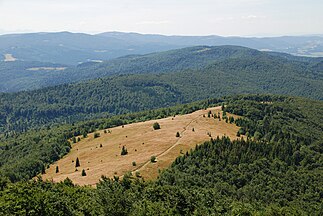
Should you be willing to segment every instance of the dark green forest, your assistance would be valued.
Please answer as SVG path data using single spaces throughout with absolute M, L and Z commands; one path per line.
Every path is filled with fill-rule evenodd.
M 156 181 L 147 182 L 143 179 L 127 174 L 121 180 L 117 177 L 110 179 L 103 177 L 95 188 L 76 186 L 68 179 L 61 183 L 52 183 L 39 180 L 11 182 L 22 179 L 27 179 L 42 171 L 38 170 L 31 174 L 21 167 L 14 172 L 21 172 L 14 178 L 4 167 L 15 167 L 9 156 L 6 163 L 1 166 L 0 199 L 0 215 L 192 215 L 323 215 L 323 209 L 323 155 L 323 115 L 322 102 L 297 97 L 266 95 L 245 95 L 227 97 L 168 108 L 106 118 L 96 121 L 92 120 L 72 125 L 66 125 L 23 134 L 9 135 L 7 145 L 2 145 L 1 158 L 8 152 L 28 158 L 28 150 L 33 142 L 34 147 L 44 146 L 41 151 L 42 157 L 52 149 L 59 151 L 56 145 L 49 145 L 45 148 L 43 140 L 53 140 L 52 144 L 57 142 L 59 136 L 62 141 L 77 135 L 101 128 L 170 115 L 185 113 L 217 104 L 224 104 L 224 111 L 241 115 L 234 123 L 241 127 L 239 134 L 245 137 L 240 140 L 230 140 L 226 137 L 218 137 L 196 147 L 175 160 L 171 167 L 162 172 Z M 36 159 L 44 165 L 53 161 L 41 161 L 44 159 L 30 153 L 30 160 Z M 26 142 L 23 148 L 19 149 L 20 143 L 10 145 L 17 137 Z M 61 147 L 67 147 L 69 143 L 65 142 Z M 17 136 L 14 140 L 9 136 Z
M 74 84 L 66 84 L 58 86 L 45 88 L 38 90 L 13 93 L 0 93 L 0 132 L 7 132 L 14 131 L 22 132 L 32 128 L 44 127 L 57 123 L 72 123 L 84 120 L 146 110 L 172 106 L 204 99 L 244 93 L 268 93 L 300 96 L 322 100 L 323 85 L 321 65 L 316 59 L 300 58 L 299 62 L 289 56 L 278 57 L 257 51 L 244 48 L 222 48 L 222 52 L 214 48 L 212 57 L 219 53 L 220 57 L 213 57 L 221 60 L 199 69 L 187 69 L 176 72 L 123 75 L 112 76 Z M 170 71 L 175 66 L 162 64 L 156 65 L 161 54 L 155 54 L 154 58 L 149 60 L 148 68 L 165 68 Z M 176 61 L 172 62 L 179 67 L 193 67 L 189 62 L 184 62 L 182 66 Z M 200 62 L 197 57 L 191 56 L 192 62 Z M 167 55 L 167 59 L 179 52 Z M 186 54 L 179 55 L 185 60 L 187 53 Z M 156 64 L 149 65 L 155 58 Z M 194 63 L 194 67 L 198 67 L 198 63 Z M 245 55 L 248 50 L 249 55 Z M 132 65 L 127 62 L 127 66 Z M 287 60 L 284 58 L 292 58 Z
M 13 92 L 25 90 L 30 90 L 39 88 L 44 86 L 43 80 L 58 72 L 55 70 L 48 70 L 44 69 L 40 70 L 30 70 L 31 68 L 50 67 L 54 68 L 59 67 L 67 67 L 66 65 L 56 64 L 45 62 L 34 62 L 22 61 L 6 62 L 0 61 L 0 78 L 1 76 L 0 85 L 0 92 Z

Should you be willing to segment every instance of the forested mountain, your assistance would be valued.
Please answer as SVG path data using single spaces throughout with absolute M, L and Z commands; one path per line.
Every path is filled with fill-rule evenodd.
M 0 35 L 0 55 L 11 54 L 14 58 L 24 61 L 36 61 L 75 65 L 81 62 L 85 62 L 91 60 L 107 60 L 126 55 L 137 54 L 143 54 L 193 46 L 207 45 L 210 46 L 231 45 L 244 46 L 260 50 L 266 50 L 289 53 L 298 55 L 321 56 L 323 48 L 323 37 L 318 36 L 272 37 L 263 38 L 241 37 L 200 36 L 175 36 L 153 35 L 148 35 L 133 33 L 110 32 L 94 35 L 79 33 L 59 32 L 53 33 L 38 33 L 18 34 Z
M 0 78 L 1 76 L 0 85 L 0 92 L 13 92 L 25 90 L 31 90 L 39 88 L 44 86 L 43 80 L 46 80 L 54 74 L 62 70 L 64 70 L 69 66 L 59 64 L 55 64 L 46 62 L 41 62 L 19 61 L 13 62 L 0 62 Z
M 120 114 L 174 105 L 180 103 L 185 103 L 206 98 L 245 93 L 270 93 L 302 96 L 322 100 L 323 84 L 322 71 L 314 69 L 320 64 L 313 62 L 296 62 L 292 60 L 282 60 L 281 57 L 269 56 L 265 53 L 247 49 L 252 55 L 247 57 L 234 49 L 234 54 L 230 54 L 230 58 L 226 58 L 199 69 L 189 69 L 177 72 L 151 74 L 122 75 L 103 78 L 75 84 L 68 84 L 31 91 L 24 92 L 0 94 L 0 131 L 23 131 L 27 129 L 54 123 L 71 122 L 114 114 Z M 157 63 L 160 66 L 148 65 L 148 68 L 167 68 L 167 64 L 162 67 Z M 190 61 L 178 65 L 182 67 L 191 66 Z M 172 58 L 177 62 L 176 57 Z M 227 53 L 229 49 L 224 49 Z
M 142 44 L 138 44 L 124 40 L 111 37 L 104 37 L 97 35 L 93 35 L 80 33 L 60 32 L 54 33 L 38 33 L 18 34 L 0 35 L 0 55 L 10 54 L 18 60 L 25 61 L 36 61 L 58 63 L 62 64 L 77 65 L 78 63 L 93 60 L 105 60 L 131 54 L 144 54 L 152 52 L 168 50 L 181 47 L 183 46 L 174 46 L 158 44 L 159 43 L 153 44 L 148 43 Z
M 322 56 L 321 52 L 323 43 L 323 36 L 292 36 L 270 37 L 223 37 L 214 35 L 204 36 L 170 36 L 151 34 L 126 33 L 122 32 L 107 32 L 99 34 L 100 36 L 111 37 L 117 39 L 123 40 L 134 43 L 155 43 L 176 45 L 185 46 L 190 46 L 205 45 L 212 46 L 231 45 L 242 46 L 260 50 L 264 50 L 287 53 L 297 55 Z
M 233 75 L 239 77 L 244 76 L 244 72 L 254 75 L 253 81 L 256 81 L 262 72 L 267 71 L 268 75 L 277 76 L 276 79 L 281 79 L 284 74 L 288 74 L 295 79 L 303 80 L 304 78 L 316 82 L 322 80 L 322 66 L 323 58 L 315 58 L 299 57 L 281 53 L 263 52 L 247 48 L 234 46 L 221 46 L 217 47 L 201 46 L 186 48 L 144 55 L 132 55 L 119 58 L 100 63 L 90 62 L 84 63 L 77 66 L 62 66 L 65 70 L 37 71 L 26 70 L 33 64 L 44 65 L 50 67 L 51 64 L 32 62 L 24 62 L 20 61 L 12 62 L 4 62 L 0 63 L 0 73 L 7 75 L 0 82 L 0 90 L 8 92 L 38 88 L 98 78 L 102 78 L 107 76 L 124 74 L 161 73 L 180 72 L 188 69 L 201 71 L 208 71 L 211 65 L 214 71 L 221 71 L 228 77 Z
M 2 161 L 0 172 L 0 215 L 26 214 L 31 215 L 178 215 L 322 215 L 323 211 L 322 201 L 323 197 L 322 146 L 323 132 L 322 117 L 322 101 L 315 101 L 307 99 L 283 96 L 261 95 L 246 95 L 215 99 L 169 108 L 79 123 L 74 125 L 63 125 L 40 131 L 33 131 L 23 134 L 11 135 L 4 141 L 0 150 Z M 94 188 L 76 186 L 68 179 L 58 184 L 36 180 L 27 182 L 9 183 L 7 177 L 12 181 L 27 179 L 40 172 L 43 167 L 61 157 L 69 151 L 70 145 L 66 140 L 76 135 L 93 131 L 97 128 L 105 128 L 126 123 L 190 112 L 197 109 L 212 106 L 217 103 L 225 103 L 224 111 L 241 115 L 234 123 L 241 127 L 239 133 L 248 137 L 240 140 L 230 140 L 226 137 L 212 139 L 180 157 L 176 159 L 171 167 L 160 174 L 156 181 L 146 182 L 138 176 L 125 175 L 122 179 L 115 177 L 111 179 L 103 177 L 101 182 Z

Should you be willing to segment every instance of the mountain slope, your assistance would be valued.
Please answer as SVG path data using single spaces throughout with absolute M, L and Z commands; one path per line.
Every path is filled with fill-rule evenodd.
M 36 61 L 75 65 L 81 62 L 85 62 L 91 60 L 105 60 L 131 54 L 143 54 L 158 51 L 169 50 L 173 48 L 178 48 L 178 46 L 169 46 L 153 45 L 147 44 L 138 46 L 137 44 L 118 39 L 111 37 L 105 37 L 80 33 L 60 32 L 54 33 L 40 33 L 18 34 L 0 35 L 0 55 L 11 54 L 15 58 L 22 61 Z
M 216 62 L 204 68 L 193 70 L 189 69 L 177 72 L 149 74 L 122 75 L 103 78 L 80 83 L 68 84 L 31 91 L 6 94 L 0 94 L 0 114 L 1 118 L 0 131 L 23 131 L 29 128 L 43 126 L 54 123 L 71 122 L 114 114 L 121 114 L 125 113 L 170 106 L 180 103 L 185 103 L 206 98 L 245 93 L 265 93 L 284 94 L 308 97 L 322 100 L 323 84 L 322 71 L 311 70 L 313 63 L 289 61 L 276 56 L 272 56 L 255 50 L 251 50 L 253 55 L 241 56 L 238 52 L 230 58 Z
M 243 46 L 255 49 L 262 50 L 269 50 L 271 51 L 288 53 L 298 55 L 322 56 L 323 42 L 323 37 L 319 36 L 293 36 L 271 37 L 223 37 L 214 35 L 204 36 L 171 36 L 148 34 L 129 33 L 117 32 L 107 32 L 99 34 L 101 36 L 105 36 L 111 38 L 119 39 L 134 43 L 155 43 L 175 45 L 188 46 L 193 46 L 204 45 L 213 46 L 230 45 Z
M 323 174 L 322 141 L 323 137 L 322 112 L 322 102 L 301 98 L 265 95 L 244 95 L 181 106 L 117 117 L 64 126 L 12 136 L 6 141 L 7 147 L 0 149 L 5 162 L 0 171 L 1 188 L 0 193 L 0 208 L 3 215 L 27 214 L 48 215 L 80 214 L 99 215 L 290 215 L 322 215 Z M 219 102 L 225 102 L 224 111 L 238 114 L 244 117 L 236 119 L 235 124 L 241 127 L 238 134 L 245 134 L 248 139 L 232 140 L 226 137 L 218 137 L 204 143 L 178 157 L 168 169 L 161 173 L 156 181 L 145 181 L 138 175 L 125 174 L 122 179 L 116 176 L 112 179 L 103 176 L 95 188 L 75 186 L 68 178 L 60 183 L 44 182 L 40 180 L 18 182 L 14 184 L 5 179 L 1 175 L 15 179 L 14 177 L 27 178 L 39 173 L 45 165 L 58 159 L 57 154 L 67 153 L 71 144 L 65 140 L 88 132 L 136 121 L 144 121 L 159 116 L 169 116 L 211 106 Z M 38 151 L 30 151 L 33 147 Z M 72 164 L 69 159 L 67 166 Z
M 209 36 L 175 36 L 153 35 L 146 35 L 134 33 L 110 32 L 94 35 L 78 33 L 62 32 L 57 32 L 53 33 L 38 33 L 18 34 L 0 35 L 0 55 L 10 54 L 15 58 L 22 61 L 36 61 L 75 65 L 81 62 L 86 62 L 90 60 L 107 60 L 126 55 L 137 54 L 144 54 L 163 51 L 192 46 L 208 45 L 209 46 L 231 45 L 244 46 L 260 50 L 268 50 L 278 52 L 282 52 L 299 55 L 318 56 L 322 56 L 323 44 L 323 37 L 315 36 L 309 36 L 254 38 Z
M 40 62 L 18 61 L 20 60 L 12 62 L 0 62 L 0 78 L 1 76 L 0 85 L 0 92 L 14 92 L 26 90 L 31 90 L 46 86 L 43 81 L 47 79 L 54 74 L 60 71 L 66 70 L 70 66 L 60 64 L 56 64 L 45 62 Z
M 314 58 L 298 57 L 280 53 L 264 52 L 242 47 L 232 46 L 222 46 L 216 47 L 202 46 L 198 46 L 163 52 L 144 55 L 135 55 L 127 56 L 100 63 L 90 62 L 81 64 L 76 67 L 70 66 L 63 70 L 53 72 L 32 73 L 23 69 L 16 69 L 15 65 L 24 64 L 24 62 L 5 62 L 0 64 L 14 73 L 18 73 L 21 78 L 25 75 L 26 81 L 21 80 L 15 84 L 15 76 L 8 76 L 8 80 L 4 79 L 0 81 L 0 89 L 4 89 L 8 91 L 26 90 L 32 88 L 38 88 L 92 79 L 120 74 L 160 73 L 164 73 L 181 71 L 189 69 L 200 70 L 211 65 L 216 65 L 220 62 L 225 62 L 221 64 L 226 64 L 230 61 L 235 61 L 234 66 L 231 62 L 231 69 L 238 71 L 244 68 L 246 64 L 255 64 L 254 71 L 257 67 L 266 68 L 266 70 L 276 70 L 280 71 L 280 69 L 268 63 L 272 62 L 285 65 L 286 73 L 295 73 L 295 77 L 301 74 L 311 79 L 321 79 L 322 71 L 320 65 L 323 61 L 323 58 Z M 228 69 L 219 65 L 222 71 L 226 72 Z M 262 60 L 256 63 L 257 58 Z

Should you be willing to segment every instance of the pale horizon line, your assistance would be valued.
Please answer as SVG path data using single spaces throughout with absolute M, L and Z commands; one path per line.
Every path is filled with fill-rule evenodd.
M 58 33 L 62 33 L 66 32 L 67 33 L 78 34 L 97 35 L 105 33 L 121 33 L 130 34 L 151 35 L 156 35 L 172 37 L 177 37 L 175 36 L 184 37 L 208 37 L 215 36 L 227 38 L 230 37 L 256 38 L 262 38 L 283 37 L 323 37 L 323 33 L 312 33 L 308 34 L 304 33 L 294 34 L 264 34 L 242 35 L 231 35 L 209 34 L 203 34 L 199 35 L 195 34 L 169 34 L 153 33 L 149 33 L 130 31 L 120 31 L 116 30 L 104 31 L 89 32 L 85 31 L 61 30 L 53 31 L 18 31 L 20 30 L 14 31 L 10 31 L 0 30 L 0 36 L 11 35 L 35 34 L 45 34 Z

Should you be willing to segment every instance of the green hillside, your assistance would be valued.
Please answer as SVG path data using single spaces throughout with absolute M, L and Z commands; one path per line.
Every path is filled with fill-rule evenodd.
M 240 71 L 250 73 L 261 73 L 265 70 L 270 72 L 280 80 L 280 73 L 287 73 L 292 76 L 301 80 L 307 78 L 312 81 L 322 80 L 322 58 L 310 58 L 293 56 L 281 53 L 263 52 L 243 47 L 233 46 L 222 46 L 216 47 L 202 46 L 198 46 L 162 52 L 143 55 L 132 55 L 106 61 L 101 63 L 89 62 L 84 63 L 77 66 L 68 66 L 65 70 L 51 71 L 30 71 L 26 70 L 27 66 L 33 63 L 20 61 L 16 62 L 0 62 L 0 73 L 5 75 L 6 79 L 0 80 L 0 91 L 7 92 L 14 92 L 23 90 L 38 89 L 44 87 L 95 79 L 102 78 L 113 75 L 130 74 L 150 74 L 171 73 L 189 70 L 207 70 L 211 64 L 216 71 L 221 70 L 224 74 L 231 75 L 245 76 Z M 46 63 L 38 63 L 43 65 Z M 260 74 L 256 74 L 259 78 Z M 283 66 L 282 68 L 277 66 Z
M 210 52 L 214 54 L 200 54 L 196 56 L 190 55 L 184 50 L 182 55 L 172 50 L 165 61 L 158 61 L 159 57 L 149 58 L 146 72 L 153 69 L 156 73 L 125 75 L 119 75 L 73 84 L 68 84 L 31 91 L 6 94 L 0 94 L 0 132 L 23 131 L 32 128 L 45 127 L 53 123 L 71 123 L 83 120 L 112 115 L 170 106 L 180 103 L 185 103 L 215 97 L 245 93 L 268 93 L 300 96 L 322 100 L 323 84 L 321 66 L 317 59 L 309 59 L 305 58 L 301 61 L 290 60 L 245 48 L 228 47 L 214 48 L 202 52 Z M 126 64 L 126 68 L 133 64 L 133 71 L 141 66 L 142 60 L 141 63 Z M 176 72 L 159 73 L 165 70 L 170 70 L 176 66 L 180 70 Z M 198 65 L 205 65 L 207 61 L 214 58 L 219 60 L 202 67 Z M 177 59 L 185 59 L 187 54 L 189 60 L 181 61 Z M 155 64 L 150 64 L 152 59 L 156 60 Z M 214 56 L 208 59 L 203 55 Z M 194 47 L 195 52 L 202 49 Z M 184 68 L 197 67 L 197 69 L 186 69 Z M 164 54 L 153 54 L 165 56 Z
M 117 177 L 111 180 L 104 177 L 95 189 L 75 186 L 68 179 L 59 184 L 37 181 L 10 183 L 5 178 L 1 178 L 0 193 L 0 214 L 7 215 L 123 215 L 314 215 L 321 215 L 323 211 L 322 201 L 323 197 L 323 174 L 322 170 L 323 160 L 322 154 L 323 124 L 322 102 L 308 99 L 283 96 L 261 95 L 230 96 L 219 100 L 211 100 L 159 110 L 127 115 L 70 125 L 59 126 L 48 130 L 35 131 L 19 135 L 12 135 L 5 140 L 6 144 L 1 149 L 1 158 L 6 158 L 0 169 L 2 177 L 8 177 L 13 181 L 30 177 L 41 171 L 40 167 L 56 160 L 68 151 L 68 144 L 64 139 L 99 128 L 103 128 L 126 123 L 181 113 L 191 112 L 195 109 L 214 105 L 216 103 L 225 103 L 225 111 L 244 116 L 234 122 L 241 127 L 239 133 L 248 137 L 239 141 L 230 141 L 227 137 L 213 139 L 197 147 L 193 150 L 176 159 L 169 169 L 161 173 L 158 179 L 152 182 L 145 182 L 139 177 L 127 175 L 121 180 Z M 49 156 L 58 153 L 57 158 Z
M 30 90 L 37 89 L 43 87 L 47 87 L 43 80 L 58 72 L 63 69 L 65 70 L 68 66 L 59 64 L 55 64 L 46 62 L 31 62 L 25 61 L 3 62 L 0 61 L 0 78 L 1 76 L 0 85 L 0 92 L 14 92 L 26 90 Z

